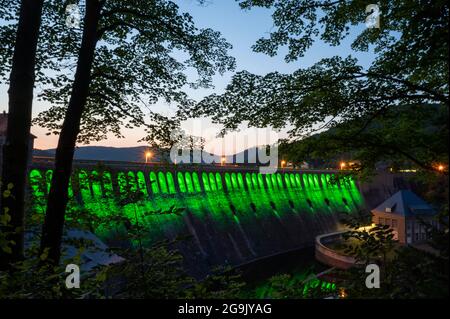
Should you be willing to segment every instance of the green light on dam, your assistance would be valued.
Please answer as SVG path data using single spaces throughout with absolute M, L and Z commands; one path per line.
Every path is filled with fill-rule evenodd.
M 313 271 L 313 267 L 311 267 L 291 275 L 287 285 L 293 289 L 297 286 L 304 288 L 297 293 L 305 298 L 311 297 L 311 294 L 315 291 L 321 291 L 327 293 L 335 293 L 337 290 L 336 284 L 328 281 L 316 278 L 308 279 L 316 273 Z M 277 289 L 278 287 L 274 286 L 269 283 L 265 283 L 265 284 L 257 286 L 255 290 L 257 298 L 262 299 L 269 299 L 276 298 Z
M 160 192 L 158 184 L 157 177 L 155 173 L 156 172 L 151 172 L 149 176 L 150 178 L 151 187 L 153 195 L 154 194 L 159 194 Z
M 271 236 L 295 236 L 295 231 L 291 234 L 283 234 L 283 227 L 289 226 L 290 222 L 319 218 L 338 212 L 353 212 L 363 205 L 363 200 L 354 180 L 348 179 L 338 185 L 330 183 L 332 174 L 279 173 L 263 175 L 259 173 L 223 172 L 164 172 L 156 170 L 148 172 L 136 171 L 119 172 L 76 170 L 72 176 L 69 193 L 70 199 L 69 205 L 81 205 L 100 216 L 114 213 L 122 209 L 134 223 L 134 210 L 136 209 L 140 218 L 148 225 L 148 242 L 161 239 L 170 234 L 188 232 L 190 226 L 185 216 L 167 215 L 152 215 L 143 217 L 145 212 L 167 209 L 172 206 L 185 208 L 185 212 L 192 220 L 212 225 L 218 231 L 222 231 L 226 239 L 235 241 L 240 237 L 239 247 L 243 246 L 244 254 L 251 254 L 259 245 L 251 240 L 260 236 L 268 236 L 267 229 L 273 221 L 279 220 L 269 228 L 274 232 Z M 45 207 L 52 176 L 52 170 L 44 171 L 33 169 L 29 175 L 30 185 L 35 211 L 45 213 Z M 113 197 L 119 194 L 125 197 L 128 191 L 142 191 L 146 199 L 138 204 L 130 204 L 120 208 Z M 307 230 L 299 229 L 297 233 Z M 110 230 L 104 230 L 105 235 Z

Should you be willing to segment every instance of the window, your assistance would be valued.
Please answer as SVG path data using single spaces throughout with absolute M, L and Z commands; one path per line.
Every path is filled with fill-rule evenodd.
M 390 222 L 391 220 L 387 218 L 385 222 L 386 225 L 390 226 L 392 224 Z
M 398 227 L 397 222 L 397 220 L 393 219 L 392 220 L 392 226 L 393 228 L 397 228 Z
M 380 216 L 379 220 L 379 224 L 383 225 L 384 223 L 384 218 L 381 218 Z
M 415 240 L 418 241 L 419 239 L 419 233 L 415 233 Z
M 408 234 L 407 239 L 408 240 L 406 240 L 409 245 L 411 242 L 412 242 L 410 234 Z

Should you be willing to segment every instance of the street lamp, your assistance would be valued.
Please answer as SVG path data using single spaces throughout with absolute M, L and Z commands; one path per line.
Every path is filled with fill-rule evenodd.
M 145 153 L 145 159 L 147 164 L 149 159 L 150 158 L 152 157 L 152 152 L 148 151 Z
M 442 172 L 444 170 L 444 166 L 443 165 L 439 165 L 438 168 L 438 170 Z
M 221 161 L 221 165 L 223 166 L 224 165 L 226 161 L 226 157 L 224 156 L 222 156 Z
M 341 170 L 342 170 L 346 167 L 346 163 L 345 162 L 341 162 L 340 165 Z
M 283 168 L 285 166 L 286 162 L 287 161 L 283 160 L 281 162 L 281 168 Z
M 344 288 L 340 288 L 339 291 L 339 298 L 343 299 L 347 297 L 347 294 Z

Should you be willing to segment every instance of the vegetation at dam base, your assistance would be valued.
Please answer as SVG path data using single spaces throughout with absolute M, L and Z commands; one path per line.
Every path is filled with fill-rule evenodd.
M 358 216 L 347 216 L 346 224 L 349 229 L 343 236 L 347 243 L 345 250 L 346 254 L 355 258 L 362 267 L 354 267 L 340 273 L 346 284 L 346 293 L 350 296 L 367 299 L 372 298 L 413 299 L 421 298 L 434 299 L 449 298 L 448 284 L 449 280 L 449 229 L 448 206 L 444 205 L 436 218 L 436 225 L 419 219 L 420 223 L 426 228 L 429 239 L 426 246 L 404 245 L 399 245 L 397 240 L 395 240 L 392 228 L 386 225 L 378 225 L 362 228 L 371 218 L 370 214 L 362 214 Z M 380 267 L 380 287 L 376 289 L 368 289 L 366 281 L 368 275 L 366 265 L 375 264 Z

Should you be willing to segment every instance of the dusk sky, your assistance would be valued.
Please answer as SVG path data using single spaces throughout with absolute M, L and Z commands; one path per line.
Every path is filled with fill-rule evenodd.
M 194 18 L 198 28 L 208 27 L 221 32 L 223 36 L 233 45 L 233 50 L 229 53 L 236 58 L 237 66 L 236 72 L 243 70 L 247 70 L 253 73 L 262 75 L 274 71 L 285 73 L 290 73 L 300 68 L 308 67 L 323 58 L 336 55 L 347 56 L 351 54 L 358 59 L 363 66 L 368 66 L 373 57 L 371 53 L 352 52 L 350 46 L 353 36 L 349 37 L 338 47 L 331 47 L 319 41 L 307 52 L 306 56 L 293 63 L 285 63 L 283 50 L 275 57 L 269 57 L 263 54 L 253 52 L 251 47 L 258 38 L 267 36 L 273 27 L 270 10 L 264 9 L 253 9 L 249 11 L 241 10 L 237 2 L 230 0 L 209 0 L 205 5 L 199 5 L 196 0 L 180 0 L 176 1 L 180 6 L 181 11 L 188 11 Z M 144 129 L 136 129 L 132 130 L 124 130 L 125 139 L 111 137 L 103 141 L 91 143 L 91 145 L 99 145 L 120 147 L 142 145 L 136 142 L 144 136 Z M 193 99 L 199 100 L 203 97 L 214 92 L 221 93 L 229 82 L 233 74 L 229 73 L 222 76 L 215 76 L 214 81 L 215 88 L 207 90 L 203 89 L 187 91 Z M 38 127 L 32 127 L 32 133 L 36 135 L 35 148 L 42 149 L 55 148 L 57 143 L 57 136 L 45 136 L 46 130 Z M 0 112 L 7 111 L 7 85 L 0 85 Z M 161 103 L 155 106 L 155 110 L 159 110 L 165 114 L 173 114 L 175 106 Z M 33 116 L 48 107 L 46 103 L 35 100 L 33 107 Z M 218 126 L 214 126 L 206 119 L 202 119 L 201 124 L 202 128 L 210 130 L 214 129 L 219 130 Z M 193 133 L 194 121 L 189 121 L 182 126 L 189 133 Z M 366 26 L 362 23 L 351 31 L 353 35 L 358 34 Z M 225 154 L 229 154 L 234 151 L 230 143 L 226 143 Z M 222 140 L 214 143 L 223 145 Z M 199 125 L 196 121 L 195 125 L 198 129 Z M 211 134 L 203 137 L 211 138 Z M 241 151 L 238 146 L 237 151 Z

